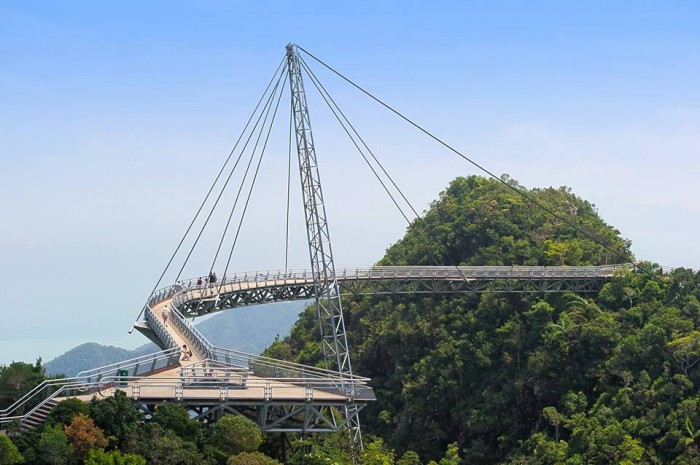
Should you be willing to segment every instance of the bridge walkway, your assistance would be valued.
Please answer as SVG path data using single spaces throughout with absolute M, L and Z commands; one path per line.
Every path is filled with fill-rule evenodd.
M 210 343 L 196 332 L 183 333 L 174 320 L 182 317 L 178 315 L 172 305 L 172 298 L 156 303 L 151 309 L 178 347 L 185 345 L 192 350 L 192 356 L 187 360 L 180 358 L 179 366 L 145 377 L 129 380 L 126 385 L 109 387 L 112 391 L 120 389 L 126 392 L 127 396 L 139 399 L 181 400 L 185 397 L 195 397 L 199 399 L 221 399 L 223 394 L 228 399 L 262 400 L 274 398 L 301 401 L 312 399 L 321 400 L 345 401 L 347 396 L 327 392 L 317 388 L 310 391 L 308 383 L 300 379 L 301 385 L 281 380 L 258 376 L 252 371 L 245 371 L 250 367 L 240 366 L 241 373 L 245 373 L 245 379 L 231 384 L 231 378 L 225 381 L 221 379 L 232 373 L 227 371 L 217 374 L 215 368 L 209 368 L 209 373 L 205 375 L 206 369 L 202 368 L 202 364 L 209 361 L 208 354 L 200 348 Z M 167 327 L 163 315 L 166 308 L 168 312 Z M 194 376 L 188 375 L 195 372 Z

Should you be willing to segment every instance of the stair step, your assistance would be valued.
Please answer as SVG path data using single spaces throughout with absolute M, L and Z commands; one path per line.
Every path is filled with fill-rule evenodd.
M 53 408 L 57 405 L 60 401 L 55 398 L 48 400 L 30 415 L 23 419 L 23 426 L 30 429 L 34 429 L 42 425 L 48 417 Z

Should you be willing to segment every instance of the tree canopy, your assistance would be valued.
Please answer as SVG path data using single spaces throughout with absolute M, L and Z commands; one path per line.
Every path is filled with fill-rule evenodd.
M 477 464 L 698 463 L 700 356 L 697 332 L 700 328 L 700 274 L 682 268 L 666 275 L 655 264 L 639 263 L 640 270 L 623 272 L 596 294 L 500 294 L 431 296 L 421 295 L 371 296 L 344 300 L 343 305 L 354 372 L 370 377 L 378 400 L 364 410 L 363 428 L 381 437 L 407 462 L 415 451 L 424 462 Z M 380 265 L 593 265 L 633 261 L 629 242 L 598 216 L 595 207 L 564 188 L 527 190 L 508 177 L 510 188 L 496 181 L 474 176 L 456 179 L 423 216 L 408 227 L 406 235 L 388 249 Z M 315 308 L 301 315 L 290 336 L 273 344 L 266 354 L 290 357 L 302 363 L 319 364 L 321 359 Z M 535 200 L 541 207 L 519 196 L 518 191 Z

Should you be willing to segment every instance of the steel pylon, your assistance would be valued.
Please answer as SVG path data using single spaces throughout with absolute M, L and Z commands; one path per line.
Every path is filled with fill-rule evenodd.
M 315 298 L 324 358 L 326 368 L 336 370 L 343 374 L 352 375 L 352 371 L 338 282 L 336 274 L 324 200 L 302 76 L 300 61 L 296 45 L 290 43 L 286 48 L 289 79 L 291 90 L 291 101 L 295 132 L 310 258 L 315 290 Z M 350 402 L 345 408 L 344 413 L 351 431 L 351 437 L 355 453 L 362 448 L 360 425 L 357 406 Z

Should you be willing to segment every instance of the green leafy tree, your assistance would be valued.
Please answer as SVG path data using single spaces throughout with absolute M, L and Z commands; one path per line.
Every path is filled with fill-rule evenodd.
M 84 461 L 84 465 L 146 465 L 146 460 L 141 456 L 134 454 L 124 454 L 117 450 L 106 452 L 101 449 L 92 449 L 88 454 Z
M 460 462 L 459 457 L 459 448 L 457 443 L 453 443 L 448 445 L 445 455 L 439 462 L 439 465 L 459 465 Z
M 133 433 L 138 429 L 140 421 L 143 421 L 143 416 L 134 406 L 132 400 L 128 398 L 124 392 L 117 390 L 113 397 L 98 400 L 94 398 L 90 403 L 89 408 L 90 416 L 98 427 L 103 430 L 112 445 L 122 449 L 127 447 L 127 442 L 133 440 Z
M 227 465 L 280 465 L 282 463 L 260 452 L 243 452 L 238 454 L 237 454 L 230 457 L 227 462 Z
M 394 450 L 387 448 L 382 440 L 379 438 L 365 444 L 362 452 L 360 455 L 360 460 L 363 465 L 394 465 L 395 455 Z
M 0 435 L 0 465 L 13 465 L 18 463 L 22 463 L 24 459 L 15 445 L 7 436 Z
M 412 451 L 406 451 L 402 456 L 396 463 L 396 465 L 422 465 L 422 463 L 419 456 L 416 452 Z
M 210 445 L 219 449 L 229 455 L 238 454 L 242 452 L 256 452 L 262 443 L 262 434 L 257 424 L 246 418 L 239 415 L 225 415 L 211 427 L 211 435 L 208 441 Z
M 45 428 L 40 437 L 36 446 L 37 458 L 38 463 L 50 465 L 62 465 L 72 463 L 74 459 L 74 454 L 61 425 L 53 425 Z
M 194 440 L 201 428 L 200 423 L 190 418 L 187 410 L 180 406 L 170 403 L 163 402 L 157 405 L 153 414 L 152 421 L 160 425 L 165 429 L 169 429 L 183 439 L 189 439 Z
M 13 362 L 7 366 L 0 366 L 0 409 L 7 408 L 42 382 L 46 378 L 40 357 L 34 365 L 22 362 Z
M 689 375 L 689 370 L 696 366 L 700 360 L 700 331 L 695 330 L 686 335 L 677 337 L 666 344 L 676 364 L 685 375 Z
M 195 465 L 207 463 L 207 458 L 197 450 L 196 446 L 193 442 L 184 440 L 180 438 L 171 431 L 166 430 L 156 423 L 149 423 L 139 430 L 138 435 L 138 440 L 132 445 L 130 445 L 128 452 L 137 454 L 146 459 L 147 464 L 160 465 Z
M 68 425 L 76 415 L 82 414 L 87 416 L 89 413 L 89 408 L 87 403 L 75 398 L 71 398 L 60 401 L 51 411 L 47 419 L 46 424 L 51 425 L 57 424 Z
M 353 464 L 350 442 L 349 443 L 348 434 L 340 433 L 331 433 L 312 439 L 297 440 L 293 442 L 293 448 L 294 452 L 288 459 L 287 464 L 292 465 L 349 465 Z

